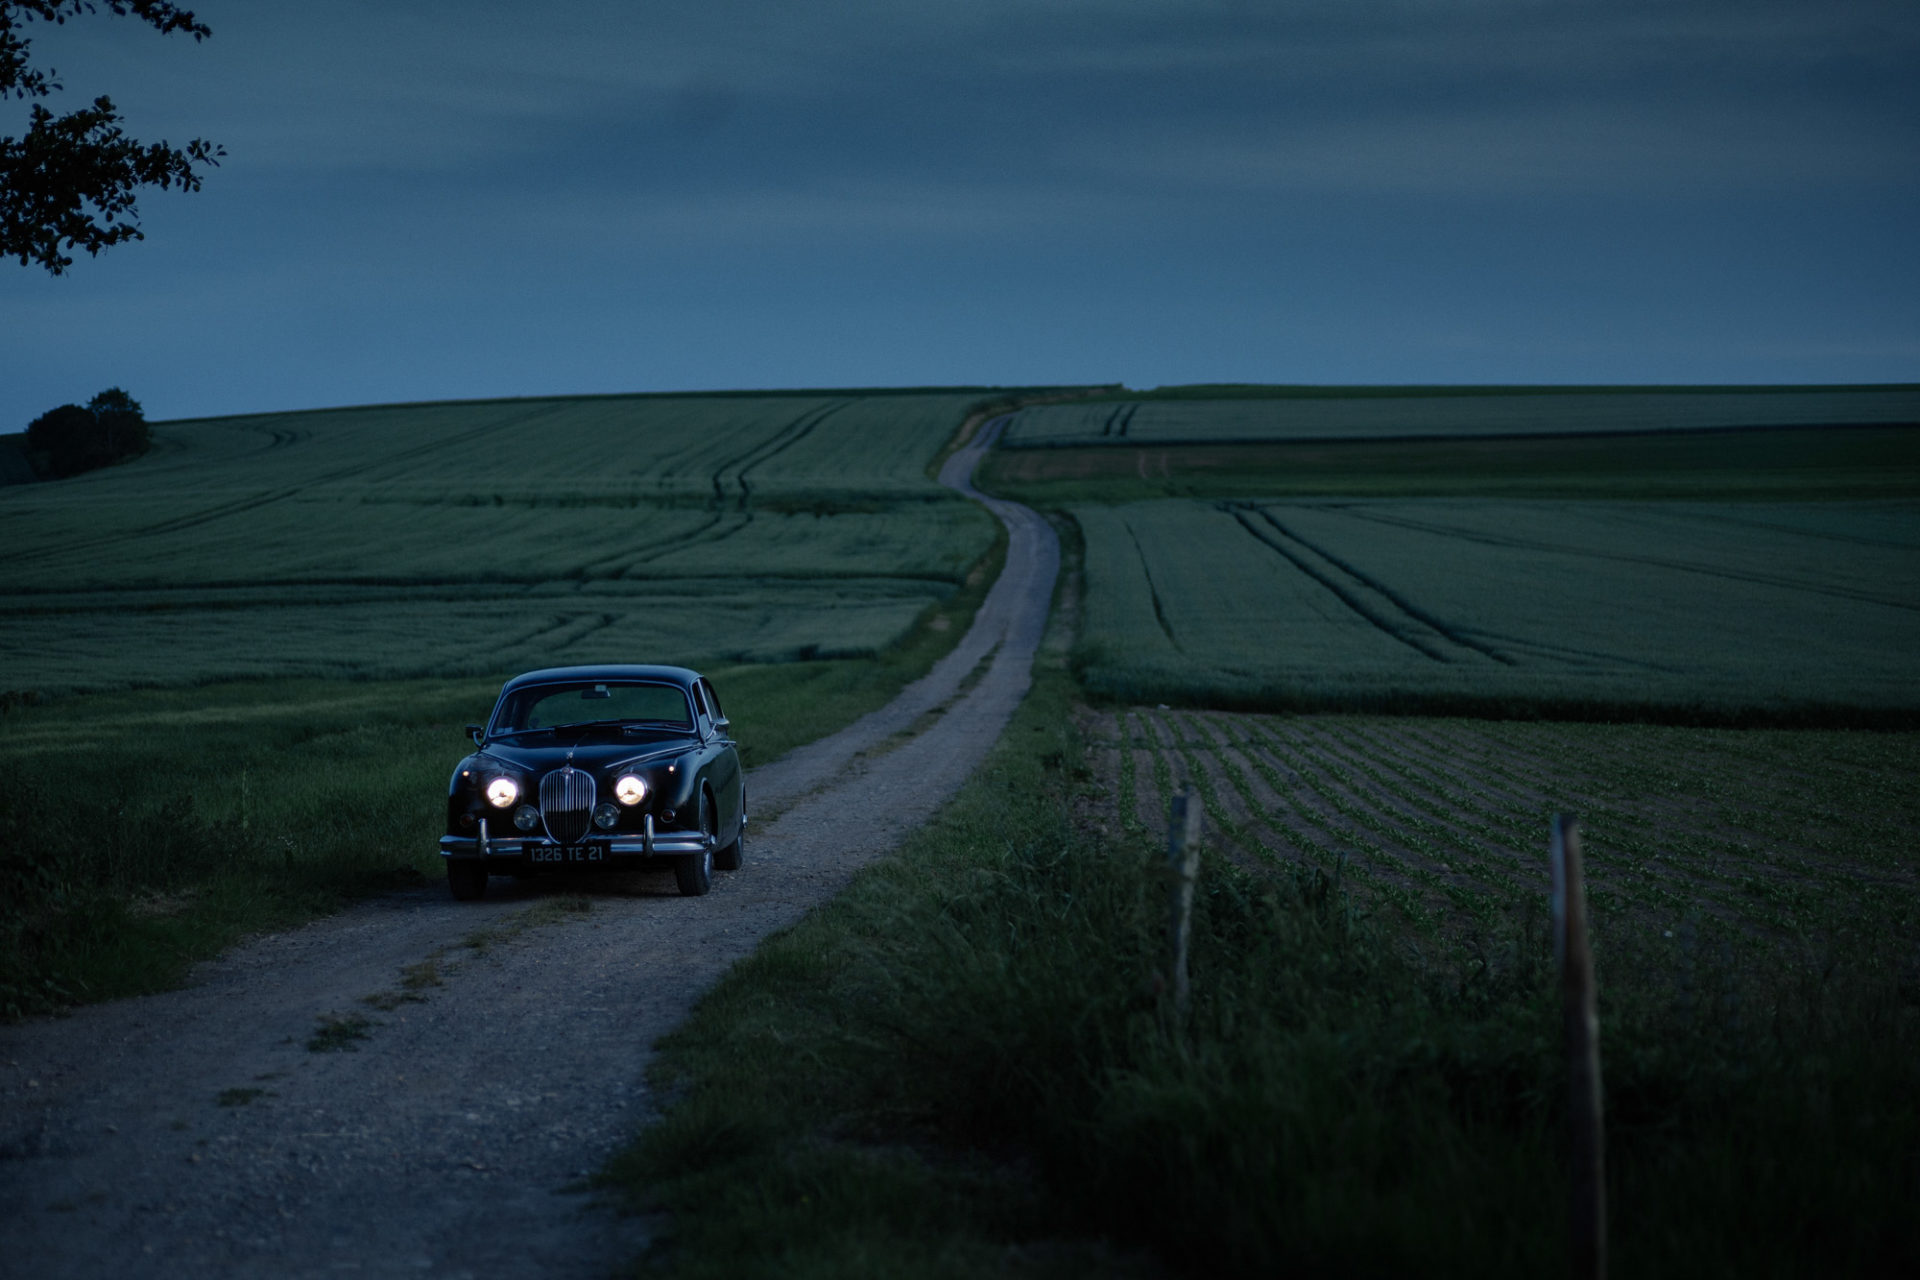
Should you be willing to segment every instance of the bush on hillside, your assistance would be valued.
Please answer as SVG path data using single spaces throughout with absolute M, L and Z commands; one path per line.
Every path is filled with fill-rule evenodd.
M 151 445 L 150 431 L 139 403 L 117 386 L 98 393 L 85 407 L 68 403 L 46 412 L 30 424 L 26 432 L 29 456 L 37 472 L 46 477 L 59 478 L 74 475 L 144 454 Z

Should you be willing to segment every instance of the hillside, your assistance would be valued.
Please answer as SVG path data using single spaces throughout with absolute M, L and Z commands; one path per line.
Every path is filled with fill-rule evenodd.
M 0 524 L 12 553 L 0 585 L 0 651 L 9 690 L 43 692 L 192 683 L 230 676 L 393 677 L 494 674 L 565 660 L 767 661 L 876 652 L 901 636 L 925 609 L 949 595 L 994 539 L 990 519 L 928 478 L 927 467 L 984 391 L 909 393 L 594 397 L 402 405 L 157 423 L 147 459 L 54 484 L 0 488 Z

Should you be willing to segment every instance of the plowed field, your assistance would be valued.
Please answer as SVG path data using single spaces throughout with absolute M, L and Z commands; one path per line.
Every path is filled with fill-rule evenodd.
M 1214 846 L 1247 866 L 1278 875 L 1317 868 L 1351 887 L 1360 900 L 1391 909 L 1422 931 L 1458 933 L 1545 900 L 1547 820 L 1555 811 L 1573 811 L 1584 823 L 1590 899 L 1601 924 L 1682 936 L 1704 928 L 1733 937 L 1812 937 L 1839 928 L 1872 932 L 1910 928 L 1919 884 L 1909 834 L 1920 819 L 1920 734 L 1711 730 L 1649 726 L 1364 717 L 1299 717 L 1135 708 L 1094 715 L 1094 765 L 1111 783 L 1114 819 L 1131 827 L 1162 830 L 1168 795 L 1189 785 L 1203 799 Z

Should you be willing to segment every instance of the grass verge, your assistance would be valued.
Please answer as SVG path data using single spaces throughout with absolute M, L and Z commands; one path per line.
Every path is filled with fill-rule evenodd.
M 1183 1026 L 1168 1012 L 1159 980 L 1163 896 L 1149 834 L 1106 834 L 1075 816 L 1105 802 L 1081 756 L 1071 682 L 1057 665 L 1045 671 L 993 757 L 942 816 L 834 901 L 739 965 L 662 1046 L 651 1070 L 664 1112 L 606 1175 L 671 1225 L 648 1264 L 671 1275 L 1304 1274 L 1536 1275 L 1565 1265 L 1559 1020 L 1544 923 L 1537 914 L 1492 920 L 1467 951 L 1426 952 L 1390 918 L 1371 915 L 1323 872 L 1254 878 L 1220 857 L 1206 861 L 1195 923 L 1193 1015 Z M 1920 1263 L 1920 1224 L 1911 1213 L 1920 1127 L 1912 1064 L 1920 1047 L 1920 975 L 1911 956 L 1882 954 L 1690 964 L 1603 939 L 1600 961 L 1615 1265 L 1621 1274 L 1879 1274 Z

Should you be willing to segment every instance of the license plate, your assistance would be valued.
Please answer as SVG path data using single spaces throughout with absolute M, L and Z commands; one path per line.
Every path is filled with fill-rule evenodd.
M 573 846 L 569 847 L 557 847 L 535 848 L 528 854 L 532 863 L 587 863 L 604 861 L 606 852 L 603 846 Z

